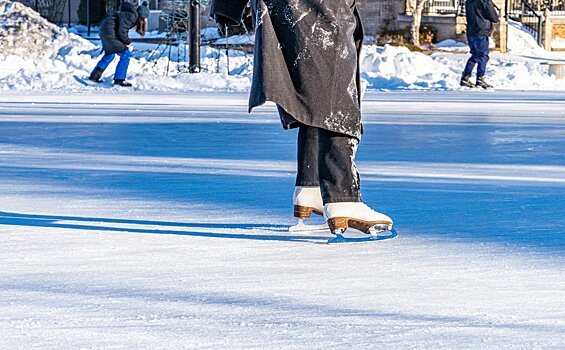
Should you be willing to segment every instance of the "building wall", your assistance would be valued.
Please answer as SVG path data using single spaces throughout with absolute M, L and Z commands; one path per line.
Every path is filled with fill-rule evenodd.
M 78 10 L 80 2 L 80 0 L 70 0 L 70 22 L 73 23 L 77 23 L 78 21 Z M 69 20 L 69 1 L 67 1 L 63 12 L 63 22 L 68 24 Z
M 64 24 L 68 23 L 69 19 L 69 10 L 68 12 L 69 5 L 69 1 L 70 3 L 71 11 L 70 15 L 71 15 L 70 19 L 72 23 L 76 23 L 78 21 L 78 17 L 77 13 L 80 1 L 81 0 L 64 0 L 64 8 L 62 12 L 62 20 Z M 49 5 L 53 3 L 52 0 L 14 0 L 12 1 L 20 2 L 32 8 L 37 11 L 36 4 L 40 8 L 44 9 L 46 5 Z
M 405 12 L 405 1 L 401 0 L 359 0 L 359 9 L 366 35 L 374 35 L 386 28 L 389 29 L 398 29 L 398 24 L 397 17 Z

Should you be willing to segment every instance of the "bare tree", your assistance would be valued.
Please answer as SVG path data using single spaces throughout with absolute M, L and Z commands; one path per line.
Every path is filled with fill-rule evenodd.
M 409 9 L 412 14 L 413 19 L 411 27 L 411 43 L 419 47 L 420 43 L 419 35 L 420 37 L 420 28 L 422 15 L 426 0 L 409 0 L 408 3 Z

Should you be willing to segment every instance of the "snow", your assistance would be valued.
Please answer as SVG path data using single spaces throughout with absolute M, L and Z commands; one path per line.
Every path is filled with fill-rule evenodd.
M 92 49 L 95 47 L 91 43 L 73 34 L 69 34 L 66 30 L 55 25 L 42 18 L 34 11 L 28 7 L 20 3 L 3 0 L 0 0 L 0 56 L 20 56 L 32 61 L 36 59 L 54 59 L 58 57 L 77 54 L 78 52 Z
M 435 44 L 434 43 L 434 48 L 440 50 L 440 51 L 455 52 L 461 52 L 466 53 L 470 51 L 468 46 L 466 43 L 460 42 L 451 39 L 447 39 L 443 41 Z
M 61 93 L 83 92 L 92 93 L 105 93 L 119 89 L 112 87 L 112 74 L 117 63 L 117 58 L 108 69 L 104 77 L 105 84 L 97 86 L 85 86 L 84 81 L 101 55 L 96 27 L 92 33 L 90 42 L 73 33 L 84 33 L 85 28 L 80 26 L 73 27 L 70 34 L 66 29 L 50 24 L 35 12 L 24 5 L 6 0 L 0 0 L 0 89 L 3 93 L 18 92 L 40 92 L 57 91 Z M 128 73 L 128 78 L 139 92 L 161 92 L 227 91 L 244 92 L 250 89 L 253 66 L 253 55 L 233 50 L 219 50 L 206 46 L 202 48 L 202 62 L 203 72 L 199 74 L 187 74 L 188 68 L 187 58 L 188 50 L 186 46 L 171 46 L 136 42 L 134 54 Z M 439 51 L 430 55 L 409 51 L 402 47 L 366 45 L 361 56 L 364 84 L 368 90 L 458 90 L 460 77 L 468 55 L 468 47 L 463 43 L 448 40 L 436 45 Z M 565 80 L 558 80 L 548 75 L 548 66 L 541 63 L 565 60 L 565 53 L 546 52 L 537 45 L 531 34 L 518 23 L 509 22 L 509 54 L 492 52 L 487 74 L 488 80 L 499 90 L 565 90 Z M 217 44 L 225 42 L 246 44 L 253 43 L 252 34 L 218 39 Z M 203 32 L 205 41 L 219 38 L 216 29 L 206 28 Z M 162 33 L 148 33 L 147 38 L 163 38 Z M 133 30 L 130 36 L 138 38 Z
M 364 131 L 358 155 L 364 202 L 391 216 L 400 235 L 395 241 L 328 246 L 329 232 L 290 233 L 295 166 L 296 131 L 282 131 L 274 105 L 268 104 L 247 115 L 247 98 L 253 66 L 251 54 L 202 47 L 203 73 L 185 75 L 187 47 L 136 43 L 128 78 L 136 87 L 129 90 L 110 86 L 115 63 L 109 67 L 104 84 L 95 87 L 82 84 L 101 54 L 96 30 L 89 41 L 78 36 L 85 28 L 59 29 L 20 3 L 0 0 L 0 262 L 0 349 L 287 349 L 481 349 L 562 349 L 565 345 L 565 228 L 562 211 L 565 204 L 565 82 L 548 76 L 545 62 L 565 60 L 564 54 L 543 51 L 519 24 L 510 23 L 510 54 L 492 53 L 487 78 L 500 90 L 494 93 L 455 91 L 469 50 L 465 44 L 447 40 L 436 46 L 441 51 L 428 55 L 393 46 L 365 45 L 361 61 L 366 92 L 363 105 Z M 228 38 L 229 42 L 249 43 L 250 36 Z M 219 38 L 212 28 L 205 30 L 205 39 Z
M 107 91 L 105 87 L 86 87 L 82 82 L 90 73 L 100 56 L 100 47 L 78 36 L 48 22 L 31 9 L 20 3 L 0 0 L 0 91 L 6 92 L 15 91 Z M 252 57 L 236 51 L 230 51 L 229 66 L 226 52 L 206 47 L 202 49 L 202 62 L 205 72 L 200 75 L 178 74 L 182 70 L 187 71 L 186 55 L 188 51 L 186 48 L 170 47 L 144 44 L 136 44 L 138 51 L 133 54 L 136 59 L 132 60 L 128 71 L 132 81 L 140 91 L 209 91 L 216 90 L 247 91 L 250 86 L 250 78 L 252 67 Z M 184 56 L 182 62 L 169 62 L 168 56 L 177 57 L 179 50 Z M 108 72 L 114 72 L 117 63 L 117 59 L 108 67 Z M 149 33 L 148 37 L 156 38 L 162 36 L 156 33 Z M 84 28 L 77 27 L 72 32 L 80 33 Z M 95 30 L 92 37 L 98 45 L 97 34 Z M 106 76 L 106 82 L 111 84 L 111 76 Z M 132 30 L 132 37 L 138 36 Z M 213 34 L 206 34 L 212 39 Z
M 455 84 L 456 74 L 450 70 L 448 66 L 438 62 L 429 56 L 419 53 L 410 51 L 404 47 L 396 47 L 385 44 L 385 47 L 369 46 L 364 47 L 364 53 L 361 60 L 361 69 L 363 72 L 363 78 L 367 81 L 369 88 L 391 89 L 392 90 L 398 89 L 435 88 L 439 89 L 443 88 L 447 88 L 447 81 L 451 80 L 450 85 Z
M 294 180 L 296 131 L 282 131 L 275 108 L 269 104 L 247 115 L 247 93 L 193 93 L 189 94 L 119 93 L 106 94 L 0 94 L 0 258 L 0 349 L 204 349 L 330 349 L 447 349 L 560 349 L 565 343 L 565 229 L 562 212 L 565 202 L 565 146 L 564 98 L 561 92 L 504 92 L 488 93 L 437 91 L 367 92 L 364 107 L 365 132 L 357 155 L 365 202 L 392 217 L 400 234 L 396 240 L 374 244 L 324 245 L 330 233 L 292 234 L 285 230 L 293 224 L 291 202 Z

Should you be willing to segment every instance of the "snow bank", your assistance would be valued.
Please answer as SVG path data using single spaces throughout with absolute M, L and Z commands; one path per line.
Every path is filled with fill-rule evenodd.
M 367 80 L 369 88 L 376 89 L 430 89 L 447 88 L 454 85 L 454 77 L 448 66 L 439 63 L 429 56 L 418 52 L 412 52 L 404 47 L 396 47 L 385 44 L 385 47 L 371 46 L 366 46 L 364 49 L 361 64 L 361 68 L 363 72 L 363 78 Z
M 450 52 L 468 52 L 470 51 L 469 47 L 466 43 L 460 42 L 451 39 L 447 39 L 443 41 L 434 45 L 434 48 L 441 51 Z
M 524 55 L 543 56 L 547 54 L 547 51 L 540 47 L 534 37 L 532 32 L 524 25 L 518 22 L 510 20 L 508 24 L 508 49 L 512 54 L 519 55 Z
M 111 78 L 117 63 L 117 58 L 108 68 L 105 75 L 106 84 L 98 86 L 85 86 L 84 82 L 102 54 L 100 47 L 47 21 L 36 12 L 21 3 L 4 0 L 0 0 L 0 91 L 56 90 L 61 91 L 107 90 L 111 85 Z M 194 91 L 227 90 L 244 91 L 249 89 L 252 67 L 251 62 L 252 58 L 236 51 L 229 51 L 229 73 L 228 70 L 228 57 L 225 51 L 203 48 L 202 53 L 202 62 L 205 72 L 193 75 L 179 73 L 186 70 L 187 62 L 169 62 L 168 53 L 156 53 L 152 50 L 135 52 L 128 71 L 128 77 L 138 89 L 153 91 Z M 142 43 L 133 46 L 143 47 Z
M 88 50 L 94 48 L 91 43 L 75 35 L 68 33 L 65 28 L 61 28 L 53 24 L 42 18 L 39 14 L 23 4 L 6 0 L 0 0 L 0 54 L 5 55 L 12 55 L 30 58 L 47 58 L 54 59 L 58 57 L 67 55 L 72 50 Z
M 42 18 L 39 14 L 23 4 L 6 0 L 0 0 L 0 91 L 105 91 L 109 88 L 116 89 L 112 85 L 112 75 L 117 64 L 117 59 L 109 66 L 104 76 L 105 84 L 93 86 L 84 83 L 102 53 L 100 47 L 74 34 L 81 32 L 80 27 L 75 27 L 72 34 Z M 134 85 L 136 90 L 153 91 L 211 91 L 215 90 L 234 91 L 247 91 L 250 87 L 250 79 L 252 71 L 252 56 L 230 49 L 229 54 L 224 50 L 217 50 L 207 47 L 203 47 L 201 61 L 203 72 L 199 74 L 182 74 L 188 70 L 186 59 L 188 48 L 182 47 L 139 43 L 135 43 L 134 57 L 130 62 L 128 78 Z M 207 28 L 204 32 L 205 40 L 218 39 L 217 29 Z M 228 39 L 230 43 L 243 40 L 250 41 L 249 36 Z M 149 33 L 152 38 L 163 36 L 156 33 Z M 130 35 L 134 38 L 139 37 L 133 30 Z
M 58 92 L 79 91 L 94 92 L 121 89 L 112 86 L 112 75 L 118 62 L 116 58 L 104 74 L 104 84 L 92 86 L 84 82 L 102 54 L 100 47 L 45 20 L 39 14 L 22 4 L 6 0 L 0 0 L 0 91 L 54 91 Z M 250 89 L 253 66 L 253 56 L 239 51 L 229 51 L 203 47 L 201 60 L 203 72 L 199 74 L 187 74 L 187 46 L 168 46 L 136 42 L 134 54 L 128 73 L 128 78 L 134 85 L 136 91 L 246 91 Z M 360 62 L 366 88 L 373 90 L 388 90 L 421 89 L 434 90 L 457 89 L 462 71 L 468 56 L 464 51 L 469 50 L 465 44 L 452 41 L 445 41 L 435 46 L 451 52 L 441 52 L 430 55 L 410 51 L 403 47 L 365 45 Z M 565 90 L 565 82 L 548 76 L 548 67 L 540 63 L 553 59 L 565 60 L 565 54 L 549 53 L 540 48 L 532 37 L 519 23 L 511 22 L 509 30 L 509 44 L 512 54 L 492 53 L 487 73 L 489 79 L 497 89 L 522 90 Z M 252 42 L 253 37 L 246 35 L 227 39 L 230 44 L 237 42 L 246 44 Z M 204 31 L 205 38 L 218 38 L 217 30 L 208 28 Z

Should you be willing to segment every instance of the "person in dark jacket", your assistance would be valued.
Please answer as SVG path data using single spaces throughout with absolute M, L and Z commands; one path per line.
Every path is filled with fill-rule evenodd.
M 486 89 L 493 87 L 486 82 L 485 76 L 487 63 L 489 59 L 489 39 L 494 29 L 493 24 L 499 22 L 499 16 L 496 11 L 492 0 L 466 0 L 465 4 L 467 25 L 467 36 L 468 42 L 471 52 L 471 57 L 468 61 L 464 69 L 460 85 L 466 87 L 480 87 Z M 471 76 L 475 66 L 477 64 L 477 77 L 476 84 L 471 83 Z
M 104 56 L 100 60 L 90 75 L 89 79 L 96 82 L 101 82 L 101 78 L 103 73 L 113 60 L 116 54 L 120 57 L 114 76 L 114 84 L 126 87 L 132 87 L 130 83 L 125 81 L 127 75 L 127 71 L 133 48 L 128 33 L 131 28 L 136 27 L 136 31 L 143 36 L 146 29 L 146 19 L 149 15 L 149 9 L 145 0 L 141 5 L 137 7 L 131 3 L 125 2 L 121 5 L 120 10 L 104 19 L 99 29 L 99 33 L 104 52 Z
M 371 235 L 382 229 L 391 229 L 393 222 L 389 217 L 371 209 L 361 201 L 359 176 L 354 160 L 361 133 L 361 93 L 359 57 L 363 39 L 363 31 L 355 0 L 250 0 L 255 23 L 255 40 L 254 69 L 249 104 L 249 110 L 268 101 L 274 102 L 277 106 L 282 125 L 286 129 L 298 127 L 298 145 L 297 174 L 293 199 L 294 215 L 301 220 L 310 217 L 312 213 L 323 214 L 333 234 L 341 234 L 350 226 Z M 249 0 L 213 0 L 210 13 L 223 32 L 229 27 L 241 23 L 243 12 Z

